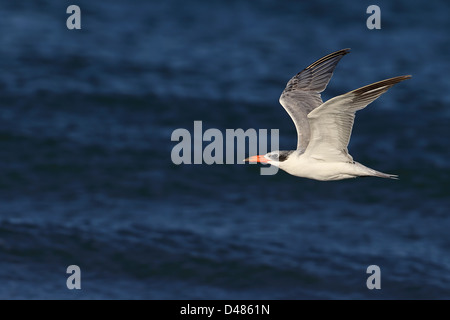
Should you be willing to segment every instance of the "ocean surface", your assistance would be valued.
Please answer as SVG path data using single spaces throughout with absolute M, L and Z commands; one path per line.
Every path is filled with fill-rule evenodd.
M 75 1 L 0 1 L 0 299 L 450 299 L 450 36 L 449 1 L 313 1 L 118 1 L 97 2 L 81 0 Z M 341 60 L 326 91 L 322 95 L 325 100 L 367 84 L 398 75 L 411 74 L 413 79 L 398 84 L 357 115 L 349 150 L 355 160 L 380 171 L 399 175 L 399 180 L 364 178 L 332 182 L 321 182 L 298 178 L 280 171 L 275 175 L 260 175 L 260 166 L 245 164 L 173 164 L 171 133 L 181 127 L 193 132 L 194 121 L 202 121 L 203 129 L 280 129 L 280 149 L 295 149 L 296 135 L 293 123 L 277 101 L 289 78 L 316 60 L 343 47 L 352 51 Z M 73 3 L 81 8 L 81 29 L 68 30 L 66 8 Z M 381 29 L 369 30 L 366 25 L 368 5 L 377 4 L 381 10 Z M 81 271 L 81 290 L 66 288 L 67 266 L 78 265 Z M 380 267 L 381 289 L 369 290 L 366 284 L 370 264 Z

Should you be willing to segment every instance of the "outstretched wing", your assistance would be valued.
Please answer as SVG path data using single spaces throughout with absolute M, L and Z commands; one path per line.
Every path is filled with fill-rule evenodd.
M 394 85 L 404 80 L 411 78 L 410 74 L 404 76 L 400 76 L 374 83 L 330 99 L 314 110 L 307 116 L 311 130 L 311 135 L 309 144 L 305 153 L 314 158 L 329 161 L 352 161 L 352 157 L 348 153 L 347 148 L 351 134 L 355 116 L 355 112 L 364 108 Z
M 337 64 L 344 55 L 350 52 L 350 49 L 342 49 L 326 56 L 318 60 L 293 77 L 287 84 L 279 99 L 280 103 L 291 117 L 295 125 L 298 134 L 297 149 L 302 152 L 307 148 L 310 138 L 310 129 L 307 117 L 308 114 L 323 103 L 320 93 L 325 89 L 332 76 L 334 70 Z

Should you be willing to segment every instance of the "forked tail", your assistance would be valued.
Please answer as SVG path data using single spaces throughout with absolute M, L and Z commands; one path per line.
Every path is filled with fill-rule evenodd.
M 399 180 L 398 175 L 384 173 L 367 167 L 359 163 L 356 163 L 360 169 L 364 172 L 361 176 L 364 177 L 374 176 L 375 177 L 385 178 Z
M 398 180 L 399 179 L 398 175 L 382 173 L 383 172 L 376 171 L 374 170 L 375 173 L 374 176 L 382 178 L 386 178 Z

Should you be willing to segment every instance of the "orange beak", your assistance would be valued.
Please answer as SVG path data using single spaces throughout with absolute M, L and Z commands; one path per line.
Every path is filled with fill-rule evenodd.
M 267 163 L 270 161 L 263 156 L 265 155 L 255 155 L 257 156 L 253 156 L 244 160 L 246 162 L 250 162 L 263 163 Z

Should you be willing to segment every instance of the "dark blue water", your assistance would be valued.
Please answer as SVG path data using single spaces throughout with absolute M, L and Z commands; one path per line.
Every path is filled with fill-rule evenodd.
M 1 2 L 0 11 L 0 298 L 7 299 L 358 299 L 450 299 L 450 153 L 449 149 L 450 125 L 450 37 L 450 5 L 445 1 L 377 1 L 381 9 L 381 30 L 366 29 L 367 8 L 372 2 L 338 1 L 308 3 L 297 1 L 146 1 L 70 2 L 41 1 Z M 389 77 L 411 73 L 413 78 L 396 86 L 364 110 L 358 112 L 349 149 L 356 161 L 381 171 L 400 175 L 400 181 L 370 178 L 325 183 L 297 178 L 280 171 L 275 176 L 261 176 L 256 165 L 173 165 L 171 133 L 179 127 L 193 131 L 193 121 L 201 120 L 205 128 L 255 128 L 280 129 L 280 148 L 289 149 L 296 147 L 295 128 L 277 101 L 289 78 L 318 58 L 348 46 L 353 51 L 342 59 L 325 94 L 325 99 Z M 80 5 L 82 30 L 66 29 L 66 8 L 71 4 Z M 66 289 L 66 267 L 77 264 L 81 269 L 81 290 Z M 381 270 L 381 290 L 369 290 L 366 285 L 368 265 L 378 265 Z

